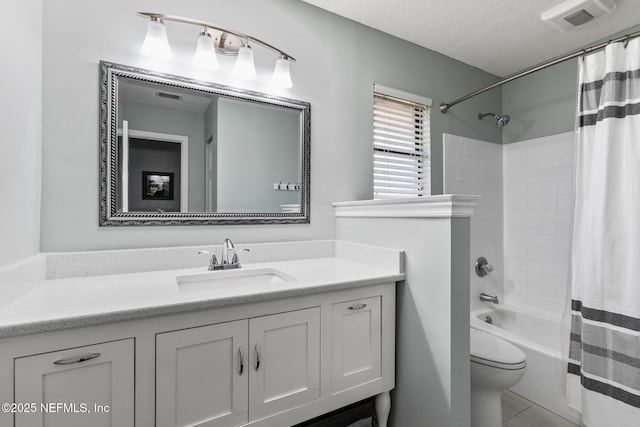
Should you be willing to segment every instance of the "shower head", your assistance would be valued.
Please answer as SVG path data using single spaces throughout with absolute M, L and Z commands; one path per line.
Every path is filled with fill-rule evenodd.
M 508 124 L 510 120 L 510 116 L 505 114 L 506 115 L 500 116 L 494 113 L 482 113 L 477 116 L 480 120 L 486 116 L 490 116 L 496 119 L 496 126 L 500 128 L 504 127 Z

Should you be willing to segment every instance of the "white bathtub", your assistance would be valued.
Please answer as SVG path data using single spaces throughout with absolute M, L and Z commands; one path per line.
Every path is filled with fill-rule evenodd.
M 579 425 L 581 417 L 578 412 L 568 407 L 566 403 L 566 366 L 562 363 L 561 350 L 562 336 L 561 319 L 543 316 L 533 312 L 529 312 L 517 307 L 500 304 L 495 306 L 472 312 L 470 322 L 472 328 L 480 329 L 502 338 L 516 345 L 526 354 L 527 362 L 526 372 L 522 380 L 510 390 Z M 493 324 L 485 323 L 484 318 L 488 315 L 492 317 Z

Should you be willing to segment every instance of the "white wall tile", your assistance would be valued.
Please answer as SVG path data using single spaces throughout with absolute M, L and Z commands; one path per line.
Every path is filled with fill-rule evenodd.
M 473 194 L 482 196 L 474 210 L 474 214 L 471 220 L 471 257 L 469 261 L 471 280 L 470 292 L 472 309 L 482 307 L 478 297 L 481 292 L 497 295 L 501 300 L 504 296 L 503 215 L 503 174 L 502 145 L 446 134 L 443 139 L 444 151 L 444 193 Z M 494 272 L 483 278 L 478 277 L 474 270 L 475 260 L 483 255 L 494 268 Z
M 505 287 L 505 301 L 510 304 L 519 305 L 558 316 L 564 312 L 567 290 L 568 261 L 571 230 L 571 215 L 573 166 L 573 132 L 520 142 L 504 146 L 503 159 L 504 199 L 504 224 L 505 266 L 515 267 L 505 271 L 505 282 L 514 281 L 518 284 L 513 287 Z M 524 218 L 522 210 L 522 197 L 527 199 Z M 526 182 L 526 187 L 515 188 L 514 183 Z M 524 247 L 524 264 L 522 248 L 516 253 L 515 249 Z
M 514 143 L 502 146 L 472 139 L 444 134 L 444 193 L 474 194 L 482 195 L 471 221 L 471 300 L 472 309 L 482 306 L 477 297 L 480 292 L 495 293 L 509 304 L 518 305 L 554 315 L 561 315 L 565 307 L 572 217 L 573 132 Z M 482 279 L 478 278 L 472 270 L 473 263 L 478 256 L 485 256 L 495 268 L 494 274 Z

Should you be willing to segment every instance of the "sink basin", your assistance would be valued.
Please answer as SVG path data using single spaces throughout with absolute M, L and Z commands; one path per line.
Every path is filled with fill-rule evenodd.
M 258 287 L 281 283 L 295 279 L 277 270 L 269 268 L 262 269 L 246 270 L 240 269 L 234 270 L 210 271 L 198 274 L 186 275 L 176 277 L 176 281 L 180 292 L 194 292 L 205 291 L 221 287 Z

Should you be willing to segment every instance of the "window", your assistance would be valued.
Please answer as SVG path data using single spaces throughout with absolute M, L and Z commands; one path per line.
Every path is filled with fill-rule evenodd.
M 430 176 L 430 123 L 429 108 L 432 104 L 430 99 L 375 84 L 374 91 L 373 137 L 374 161 L 374 199 L 418 197 L 430 194 L 431 187 Z

